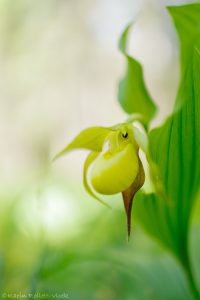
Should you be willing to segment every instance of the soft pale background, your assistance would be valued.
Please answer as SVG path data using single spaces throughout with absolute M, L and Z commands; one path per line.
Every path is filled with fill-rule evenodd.
M 86 152 L 73 153 L 51 165 L 50 158 L 84 128 L 96 125 L 112 125 L 125 120 L 126 116 L 117 102 L 117 85 L 125 69 L 124 59 L 117 49 L 119 36 L 125 26 L 133 19 L 134 24 L 130 39 L 129 51 L 143 64 L 145 77 L 150 93 L 161 109 L 153 124 L 161 123 L 170 112 L 175 98 L 179 77 L 178 46 L 176 34 L 164 6 L 190 2 L 188 1 L 90 0 L 33 0 L 0 0 L 0 166 L 0 206 L 5 219 L 9 217 L 12 204 L 16 206 L 13 222 L 20 235 L 28 240 L 38 240 L 48 244 L 59 244 L 71 237 L 78 236 L 88 220 L 106 209 L 87 195 L 82 186 L 82 167 Z M 119 214 L 123 217 L 121 198 L 117 196 L 107 200 L 114 208 L 110 215 Z M 16 252 L 8 252 L 8 258 L 15 261 L 14 255 L 20 254 Z M 7 233 L 2 231 L 3 240 Z M 12 280 L 9 286 L 15 286 Z M 124 227 L 124 241 L 126 232 Z

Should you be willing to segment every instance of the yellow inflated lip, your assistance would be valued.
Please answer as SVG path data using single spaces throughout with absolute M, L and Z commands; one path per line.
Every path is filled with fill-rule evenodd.
M 138 156 L 136 151 L 132 144 L 128 143 L 123 149 L 113 154 L 108 151 L 104 153 L 99 155 L 95 161 L 93 167 L 91 171 L 91 183 L 94 189 L 99 193 L 107 195 L 115 194 L 124 191 L 129 188 L 134 181 L 137 175 L 138 171 Z

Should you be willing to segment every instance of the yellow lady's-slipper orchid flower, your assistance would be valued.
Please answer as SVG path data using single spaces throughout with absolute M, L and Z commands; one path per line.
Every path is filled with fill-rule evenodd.
M 59 153 L 55 156 L 54 160 L 73 150 L 82 148 L 92 150 L 85 162 L 84 169 L 84 185 L 89 194 L 101 202 L 102 202 L 96 194 L 95 192 L 105 195 L 111 195 L 119 193 L 122 193 L 127 219 L 128 238 L 130 236 L 131 226 L 131 215 L 132 203 L 135 193 L 141 188 L 144 183 L 145 177 L 144 170 L 139 155 L 139 148 L 145 151 L 147 147 L 147 139 L 144 131 L 143 131 L 130 122 L 116 125 L 110 128 L 98 127 L 89 128 L 83 131 L 66 147 Z M 91 171 L 88 177 L 88 170 L 91 165 Z M 87 180 L 89 176 L 90 181 Z

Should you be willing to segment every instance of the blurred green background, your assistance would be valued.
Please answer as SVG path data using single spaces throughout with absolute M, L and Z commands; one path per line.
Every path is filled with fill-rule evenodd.
M 68 293 L 69 299 L 120 300 L 141 300 L 145 299 L 160 300 L 193 299 L 190 292 L 187 281 L 179 263 L 164 249 L 147 235 L 133 218 L 133 227 L 131 241 L 127 244 L 125 218 L 121 197 L 104 197 L 113 209 L 108 209 L 92 199 L 83 189 L 82 178 L 83 161 L 87 153 L 80 151 L 51 164 L 49 159 L 76 134 L 86 127 L 97 125 L 109 126 L 123 121 L 126 117 L 116 100 L 117 84 L 124 71 L 124 60 L 117 48 L 118 38 L 123 29 L 132 19 L 137 21 L 131 35 L 130 52 L 143 63 L 146 82 L 150 92 L 161 110 L 153 124 L 160 124 L 171 111 L 177 89 L 179 77 L 179 53 L 177 37 L 170 18 L 165 10 L 166 5 L 186 3 L 190 1 L 163 1 L 97 0 L 33 0 L 0 0 L 0 155 L 1 159 L 0 178 L 0 290 L 2 298 L 4 293 L 50 293 L 45 299 L 52 299 L 51 293 Z M 199 266 L 200 262 L 199 207 L 198 202 L 194 212 L 191 242 L 192 257 L 198 285 L 200 286 Z

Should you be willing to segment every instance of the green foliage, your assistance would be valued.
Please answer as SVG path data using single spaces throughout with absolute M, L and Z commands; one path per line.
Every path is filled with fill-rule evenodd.
M 200 181 L 200 78 L 200 4 L 194 4 L 181 7 L 170 7 L 169 11 L 175 23 L 180 38 L 181 50 L 181 67 L 182 73 L 180 85 L 175 105 L 174 114 L 168 118 L 164 125 L 151 131 L 149 135 L 150 143 L 150 158 L 153 162 L 152 170 L 155 176 L 155 165 L 156 171 L 155 185 L 157 194 L 145 195 L 141 193 L 135 203 L 135 211 L 138 218 L 148 232 L 155 237 L 176 255 L 186 270 L 192 287 L 197 298 L 199 297 L 195 288 L 189 259 L 188 248 L 188 236 L 190 225 L 192 211 L 199 187 Z
M 181 49 L 181 58 L 182 76 L 183 78 L 185 72 L 184 68 L 187 68 L 187 64 L 191 64 L 193 55 L 194 55 L 194 50 L 199 42 L 199 36 L 200 30 L 199 26 L 200 18 L 200 5 L 199 3 L 195 3 L 195 4 L 179 6 L 175 7 L 168 7 L 168 10 L 171 15 L 179 37 Z
M 153 195 L 149 196 L 148 201 L 151 202 L 153 207 L 152 214 L 160 215 L 156 222 L 160 229 L 164 226 L 166 230 L 163 231 L 164 234 L 160 236 L 161 241 L 168 245 L 172 240 L 174 244 L 170 246 L 177 256 L 181 257 L 184 262 L 185 259 L 184 246 L 187 242 L 187 239 L 191 212 L 197 192 L 198 192 L 200 180 L 200 134 L 200 122 L 199 118 L 200 106 L 200 57 L 196 48 L 194 51 L 193 64 L 189 65 L 180 89 L 179 96 L 185 103 L 180 110 L 167 120 L 163 126 L 150 132 L 150 147 L 151 157 L 158 167 L 159 176 L 158 181 L 161 181 L 167 200 L 159 200 Z M 167 219 L 168 226 L 164 225 Z M 143 204 L 146 208 L 145 198 Z M 152 226 L 148 223 L 148 228 Z M 151 223 L 151 217 L 148 222 Z
M 140 63 L 130 56 L 128 54 L 126 50 L 127 39 L 129 30 L 130 28 L 130 24 L 123 33 L 119 42 L 119 48 L 126 59 L 127 63 L 127 70 L 124 78 L 120 81 L 119 85 L 118 96 L 118 100 L 125 111 L 130 114 L 137 114 L 142 115 L 143 123 L 147 125 L 154 115 L 156 110 L 156 107 L 148 92 L 144 82 L 143 73 Z
M 190 59 L 186 59 L 185 44 L 181 43 L 185 57 L 182 67 L 184 74 L 181 81 L 179 92 L 177 96 L 177 102 L 182 103 L 182 107 L 177 111 L 159 128 L 152 130 L 149 135 L 150 141 L 150 154 L 153 161 L 158 168 L 157 181 L 163 185 L 163 189 L 166 196 L 165 202 L 158 200 L 156 196 L 148 196 L 148 201 L 158 208 L 151 211 L 155 215 L 164 216 L 158 222 L 159 226 L 167 220 L 169 226 L 164 226 L 169 232 L 160 236 L 161 241 L 169 244 L 170 240 L 173 241 L 173 246 L 170 246 L 174 252 L 184 260 L 184 246 L 187 241 L 190 215 L 199 186 L 200 176 L 200 158 L 199 154 L 200 150 L 200 121 L 199 117 L 200 107 L 200 55 L 199 40 L 196 33 L 194 43 L 190 43 L 190 47 L 187 52 Z M 177 13 L 178 8 L 170 8 L 170 12 L 175 20 L 180 33 L 187 27 L 183 25 L 185 18 L 187 23 L 189 16 L 193 21 L 198 10 L 200 15 L 200 5 L 184 6 L 184 15 L 181 8 L 180 14 Z M 196 31 L 196 22 L 194 28 L 190 24 L 191 37 L 193 34 L 192 29 Z M 193 18 L 192 12 L 196 12 Z M 198 20 L 200 26 L 200 17 Z M 199 38 L 200 36 L 200 28 L 199 30 Z

